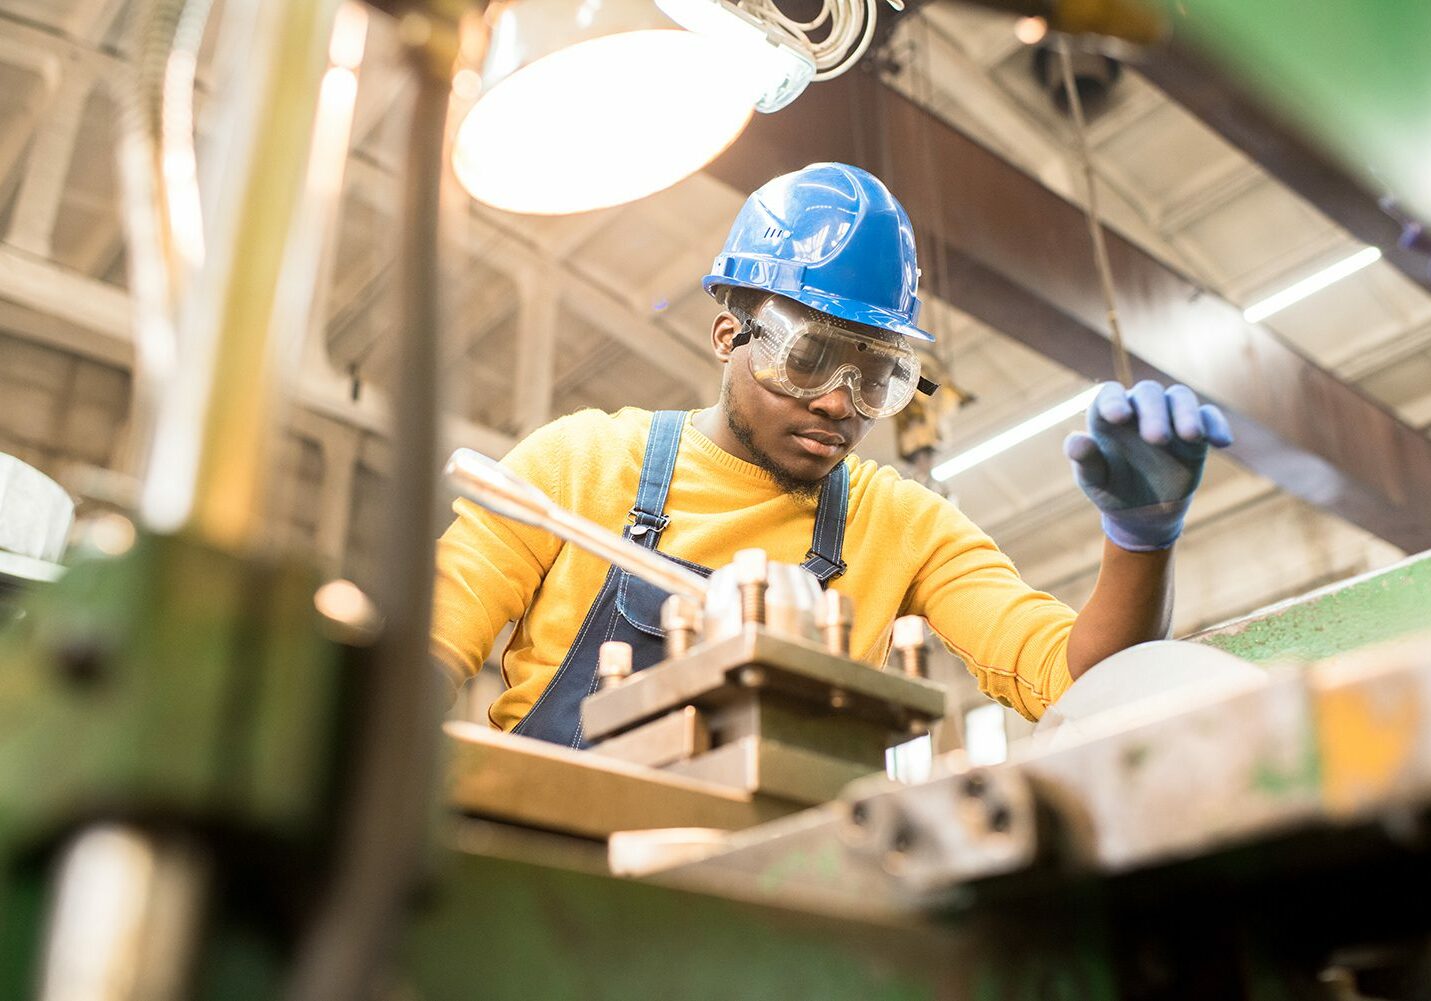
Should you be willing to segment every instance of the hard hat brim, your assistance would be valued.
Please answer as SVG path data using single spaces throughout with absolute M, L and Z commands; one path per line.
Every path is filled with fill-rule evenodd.
M 711 274 L 702 279 L 702 288 L 714 297 L 716 288 L 724 286 L 744 288 L 783 296 L 816 310 L 849 322 L 871 326 L 903 335 L 914 340 L 932 343 L 936 340 L 933 335 L 909 322 L 899 313 L 810 288 L 788 289 L 774 289 L 734 277 Z

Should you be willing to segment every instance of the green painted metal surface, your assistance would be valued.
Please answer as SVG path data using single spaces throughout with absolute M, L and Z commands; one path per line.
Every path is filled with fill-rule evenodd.
M 257 565 L 173 538 L 150 537 L 121 558 L 77 565 L 57 584 L 36 594 L 25 618 L 0 634 L 0 848 L 24 840 L 55 818 L 101 812 L 108 801 L 123 800 L 131 811 L 183 806 L 218 815 L 228 812 L 258 829 L 305 831 L 324 810 L 314 791 L 326 787 L 335 750 L 340 666 L 335 648 L 321 637 L 312 597 L 318 579 L 300 568 Z
M 1180 0 L 1146 0 L 1166 13 L 1178 37 L 1188 39 L 1277 111 L 1337 156 L 1375 192 L 1390 189 L 1403 205 L 1431 221 L 1431 62 L 1426 49 L 1431 37 L 1431 4 L 1424 0 Z
M 456 856 L 442 872 L 440 897 L 409 934 L 406 966 L 423 1001 L 470 998 L 611 1001 L 669 998 L 697 1001 L 742 998 L 752 1001 L 797 1001 L 801 999 L 888 1001 L 933 1001 L 944 959 L 926 944 L 923 951 L 886 931 L 875 935 L 885 949 L 859 944 L 848 927 L 796 919 L 725 900 L 574 872 L 474 856 Z
M 540 865 L 459 853 L 447 857 L 426 904 L 407 933 L 400 962 L 403 989 L 423 1001 L 461 1001 L 479 997 L 496 1001 L 668 1001 L 1002 1001 L 1006 999 L 1105 1001 L 1118 997 L 1097 903 L 1064 891 L 1056 901 L 1044 900 L 1036 913 L 982 913 L 978 922 L 964 925 L 956 918 L 903 928 L 803 915 L 724 898 Z
M 1431 552 L 1384 569 L 1291 600 L 1188 638 L 1257 663 L 1283 659 L 1314 661 L 1431 628 Z
M 347 668 L 336 645 L 323 638 L 312 596 L 319 579 L 307 568 L 229 556 L 178 537 L 146 537 L 120 558 L 77 564 L 60 581 L 24 597 L 24 616 L 0 630 L 0 998 L 30 997 L 44 887 L 54 852 L 73 831 L 99 819 L 194 831 L 225 831 L 224 843 L 237 854 L 218 861 L 235 886 L 224 891 L 236 899 L 249 891 L 242 881 L 268 866 L 318 853 L 327 838 L 341 774 L 341 720 Z M 245 998 L 278 967 L 279 955 L 270 931 L 235 926 L 204 961 L 217 988 L 208 998 Z

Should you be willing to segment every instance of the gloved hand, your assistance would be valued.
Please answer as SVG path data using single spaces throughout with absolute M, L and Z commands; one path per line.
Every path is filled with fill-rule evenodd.
M 1184 385 L 1174 385 L 1165 390 L 1159 382 L 1145 380 L 1126 391 L 1119 383 L 1104 383 L 1087 412 L 1088 433 L 1072 433 L 1065 442 L 1064 451 L 1072 463 L 1077 484 L 1101 512 L 1106 537 L 1126 551 L 1148 551 L 1168 548 L 1180 536 L 1185 515 L 1201 478 L 1209 445 L 1221 448 L 1231 444 L 1232 437 L 1226 417 L 1214 404 L 1199 404 L 1196 395 Z

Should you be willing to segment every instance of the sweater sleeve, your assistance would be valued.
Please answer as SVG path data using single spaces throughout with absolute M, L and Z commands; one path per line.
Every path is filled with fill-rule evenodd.
M 1076 613 L 1062 602 L 1024 582 L 1007 556 L 951 503 L 914 484 L 902 484 L 906 545 L 923 557 L 909 591 L 907 613 L 923 615 L 948 646 L 962 658 L 985 694 L 1033 721 L 1072 683 L 1067 661 L 1067 647 Z
M 561 549 L 562 541 L 544 529 L 502 518 L 461 497 L 453 504 L 455 519 L 437 542 L 430 652 L 455 687 L 476 674 L 490 653 L 499 630 L 525 612 Z M 567 466 L 560 458 L 569 452 L 573 418 L 567 416 L 538 429 L 516 445 L 500 462 L 564 506 L 568 497 Z

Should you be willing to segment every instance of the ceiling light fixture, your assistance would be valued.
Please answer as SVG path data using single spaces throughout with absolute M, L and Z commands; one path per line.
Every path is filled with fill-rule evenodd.
M 1073 397 L 988 439 L 934 467 L 930 474 L 934 480 L 942 482 L 951 479 L 959 474 L 1008 450 L 1039 433 L 1053 427 L 1074 416 L 1087 410 L 1101 386 L 1095 385 Z
M 468 68 L 457 97 L 474 102 L 456 134 L 452 164 L 459 180 L 472 197 L 501 210 L 537 214 L 566 214 L 618 205 L 662 190 L 705 166 L 735 140 L 757 110 L 768 114 L 786 106 L 811 82 L 837 77 L 861 57 L 873 40 L 877 0 L 828 0 L 825 13 L 810 24 L 782 14 L 776 0 L 521 0 L 504 6 L 494 21 L 479 86 Z
M 1249 322 L 1258 322 L 1371 265 L 1381 258 L 1382 254 L 1378 247 L 1368 247 L 1336 263 L 1245 309 L 1243 313 L 1244 319 Z

